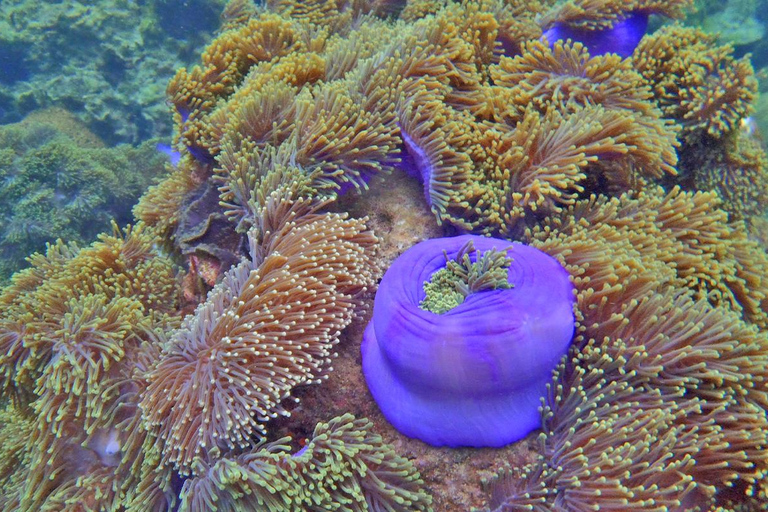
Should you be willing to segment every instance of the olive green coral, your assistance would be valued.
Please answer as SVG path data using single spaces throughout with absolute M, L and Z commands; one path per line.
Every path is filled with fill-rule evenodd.
M 25 257 L 34 252 L 43 251 L 46 244 L 61 238 L 82 244 L 93 241 L 97 234 L 110 228 L 110 222 L 114 219 L 123 224 L 131 221 L 130 208 L 152 180 L 164 173 L 164 159 L 149 142 L 137 148 L 122 146 L 115 148 L 105 148 L 92 142 L 82 142 L 76 134 L 71 136 L 56 126 L 53 120 L 62 114 L 50 114 L 51 121 L 33 120 L 0 128 L 0 232 L 0 281 L 4 281 L 15 271 L 23 267 Z M 74 125 L 74 129 L 85 129 L 80 125 Z

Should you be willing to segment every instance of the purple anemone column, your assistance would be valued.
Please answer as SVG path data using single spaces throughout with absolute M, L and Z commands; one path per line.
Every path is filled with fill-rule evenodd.
M 362 345 L 363 371 L 371 393 L 387 420 L 403 434 L 436 446 L 499 447 L 521 439 L 541 424 L 538 409 L 553 370 L 568 348 L 574 332 L 573 288 L 566 270 L 553 258 L 535 248 L 498 239 L 468 235 L 459 237 L 434 239 L 419 243 L 402 254 L 385 273 L 376 295 L 372 320 L 366 329 Z M 441 315 L 423 310 L 418 306 L 425 296 L 423 285 L 438 270 L 446 266 L 443 251 L 452 259 L 470 239 L 477 251 L 506 250 L 512 262 L 507 275 L 512 288 L 484 291 L 469 295 L 462 304 Z
M 609 53 L 615 53 L 626 59 L 632 54 L 647 30 L 648 22 L 648 14 L 644 12 L 631 12 L 624 18 L 614 23 L 613 28 L 605 29 L 590 30 L 557 23 L 542 34 L 552 46 L 556 41 L 569 39 L 580 42 L 586 47 L 592 57 Z

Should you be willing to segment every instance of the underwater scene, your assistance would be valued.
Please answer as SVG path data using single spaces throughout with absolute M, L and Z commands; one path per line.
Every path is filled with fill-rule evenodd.
M 17 512 L 365 512 L 747 512 L 768 511 L 768 0 L 100 0 L 0 1 L 0 511 Z

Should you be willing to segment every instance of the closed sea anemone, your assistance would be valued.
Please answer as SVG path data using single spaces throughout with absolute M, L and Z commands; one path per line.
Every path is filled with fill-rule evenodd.
M 691 4 L 690 0 L 672 0 L 663 2 L 658 0 L 625 0 L 620 2 L 613 0 L 569 0 L 560 3 L 538 19 L 545 38 L 551 43 L 568 39 L 581 42 L 593 56 L 608 53 L 615 53 L 625 58 L 630 56 L 646 32 L 650 15 L 660 15 L 678 19 Z
M 594 55 L 601 55 L 607 53 L 616 53 L 624 58 L 630 56 L 646 32 L 648 24 L 648 14 L 641 12 L 632 12 L 626 17 L 615 23 L 611 28 L 600 30 L 583 28 L 562 23 L 556 23 L 550 28 L 544 32 L 544 37 L 551 42 L 569 39 L 581 42 Z
M 538 409 L 553 370 L 569 346 L 574 332 L 573 288 L 566 270 L 553 258 L 535 248 L 499 239 L 467 235 L 458 237 L 434 239 L 419 243 L 402 254 L 385 273 L 376 295 L 372 320 L 366 330 L 362 346 L 363 371 L 371 393 L 385 416 L 401 433 L 436 446 L 502 446 L 521 439 L 540 424 Z

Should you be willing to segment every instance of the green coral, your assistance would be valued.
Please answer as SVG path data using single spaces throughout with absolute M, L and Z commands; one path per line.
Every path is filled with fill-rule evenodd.
M 336 510 L 351 512 L 376 511 L 409 511 L 414 512 L 431 510 L 431 497 L 424 491 L 424 483 L 410 461 L 397 455 L 378 435 L 371 432 L 372 424 L 368 419 L 356 419 L 349 413 L 316 426 L 313 437 L 305 447 L 290 455 L 289 438 L 284 438 L 239 456 L 222 458 L 211 467 L 198 467 L 199 476 L 185 482 L 181 495 L 180 512 L 228 512 L 262 510 L 273 512 L 323 512 Z
M 706 31 L 713 34 L 717 34 L 720 41 L 726 43 L 730 43 L 736 46 L 748 45 L 760 40 L 765 37 L 765 28 L 759 20 L 759 11 L 765 8 L 765 3 L 758 0 L 729 0 L 724 2 L 719 0 L 698 0 L 696 4 L 697 11 L 687 17 L 687 24 L 698 25 Z
M 131 207 L 153 179 L 163 172 L 164 157 L 156 151 L 152 143 L 146 143 L 136 148 L 125 145 L 114 148 L 105 148 L 77 142 L 67 134 L 52 125 L 34 122 L 0 127 L 0 283 L 24 265 L 24 260 L 29 254 L 44 250 L 46 245 L 60 238 L 81 244 L 94 240 L 99 233 L 110 229 L 110 223 L 113 219 L 122 224 L 132 221 Z
M 0 103 L 6 106 L 0 110 L 0 124 L 15 122 L 30 111 L 55 105 L 64 107 L 75 113 L 103 138 L 111 143 L 123 142 L 136 143 L 171 131 L 168 113 L 163 100 L 167 82 L 176 69 L 199 53 L 199 48 L 215 30 L 219 10 L 225 3 L 221 0 L 195 0 L 183 3 L 160 0 L 149 2 L 131 2 L 123 0 L 110 0 L 96 3 L 73 0 L 54 2 L 39 2 L 31 0 L 13 0 L 0 3 L 0 54 L 4 56 L 0 64 Z
M 473 244 L 470 240 L 459 252 L 454 259 L 450 259 L 444 251 L 446 266 L 433 274 L 428 282 L 424 283 L 425 298 L 420 304 L 420 308 L 441 315 L 463 303 L 466 297 L 474 293 L 490 290 L 513 288 L 507 279 L 507 271 L 512 262 L 505 251 L 500 251 L 492 249 L 481 253 L 475 250 Z M 473 262 L 470 254 L 475 251 L 475 261 Z

